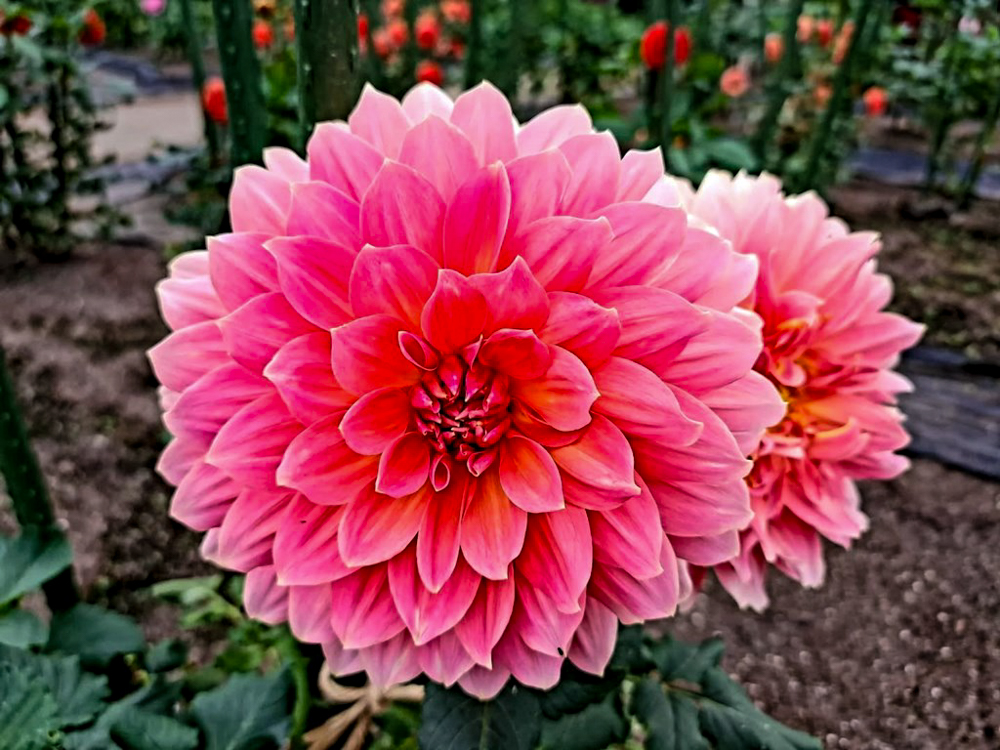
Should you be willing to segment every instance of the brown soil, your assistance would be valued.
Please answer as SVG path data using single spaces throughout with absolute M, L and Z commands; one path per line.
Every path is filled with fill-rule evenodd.
M 774 603 L 765 615 L 739 612 L 717 586 L 710 586 L 693 611 L 674 625 L 682 636 L 697 637 L 720 631 L 728 642 L 727 664 L 764 708 L 786 722 L 825 738 L 828 748 L 919 750 L 925 748 L 997 748 L 1000 729 L 1000 634 L 995 625 L 1000 606 L 1000 487 L 922 460 L 900 481 L 864 489 L 873 529 L 850 553 L 830 551 L 828 583 L 818 591 L 804 591 L 775 574 L 770 587 Z M 157 580 L 207 573 L 197 554 L 198 537 L 167 518 L 169 490 L 153 471 L 165 437 L 158 418 L 155 385 L 143 352 L 164 334 L 151 289 L 164 270 L 159 251 L 146 247 L 83 248 L 76 259 L 59 266 L 40 267 L 0 283 L 0 332 L 52 494 L 76 550 L 78 572 L 90 596 L 140 615 L 151 636 L 162 636 L 169 628 L 169 613 L 153 604 L 143 590 Z M 960 345 L 996 351 L 998 253 L 976 239 L 935 238 L 936 222 L 902 225 L 886 223 L 886 267 L 899 275 L 898 306 L 913 315 L 937 314 L 930 340 L 944 344 L 968 326 Z M 929 297 L 921 297 L 914 286 L 937 281 Z M 966 271 L 955 258 L 966 255 L 978 265 Z M 983 282 L 970 295 L 956 292 L 972 281 Z

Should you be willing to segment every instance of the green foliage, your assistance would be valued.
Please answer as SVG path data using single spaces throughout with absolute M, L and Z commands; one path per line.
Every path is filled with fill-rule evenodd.
M 448 689 L 428 684 L 419 734 L 420 748 L 427 750 L 535 750 L 541 733 L 539 700 L 533 692 L 515 685 L 509 685 L 492 701 L 482 702 L 456 687 Z
M 26 593 L 39 587 L 69 566 L 72 561 L 72 552 L 66 539 L 60 535 L 49 534 L 34 528 L 30 528 L 18 537 L 10 538 L 0 537 L 0 610 Z
M 193 717 L 204 733 L 206 750 L 244 750 L 250 748 L 279 746 L 286 738 L 290 725 L 292 690 L 291 677 L 285 669 L 274 674 L 262 677 L 235 674 L 225 685 L 196 697 L 192 703 L 191 710 Z
M 48 645 L 49 651 L 77 655 L 86 667 L 106 667 L 116 655 L 141 652 L 145 646 L 143 635 L 134 621 L 120 614 L 82 602 L 66 612 L 56 613 L 52 619 Z

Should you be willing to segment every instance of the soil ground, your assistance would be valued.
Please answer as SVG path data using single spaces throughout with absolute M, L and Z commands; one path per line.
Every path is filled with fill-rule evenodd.
M 728 643 L 727 668 L 735 673 L 762 707 L 781 720 L 825 739 L 826 747 L 865 750 L 983 749 L 1000 747 L 1000 585 L 1000 486 L 921 459 L 901 480 L 863 488 L 872 529 L 850 552 L 830 549 L 827 585 L 808 592 L 775 574 L 771 581 L 772 606 L 763 616 L 739 611 L 718 587 L 711 584 L 692 611 L 672 624 L 681 636 L 701 637 L 720 632 Z M 60 265 L 36 267 L 0 281 L 0 333 L 54 500 L 76 550 L 78 574 L 92 598 L 138 615 L 152 638 L 170 633 L 173 613 L 152 601 L 144 589 L 158 580 L 202 574 L 210 569 L 197 558 L 198 537 L 167 519 L 169 490 L 153 471 L 165 438 L 158 417 L 155 384 L 143 352 L 164 335 L 151 290 L 165 268 L 159 248 L 138 245 L 82 248 L 76 258 Z M 858 199 L 867 188 L 859 187 L 838 202 L 854 224 L 873 226 L 886 232 L 884 266 L 896 276 L 898 309 L 932 323 L 931 341 L 985 354 L 996 353 L 1000 315 L 1000 259 L 995 240 L 949 227 L 943 218 L 916 222 L 891 217 Z M 0 526 L 9 525 L 0 500 Z

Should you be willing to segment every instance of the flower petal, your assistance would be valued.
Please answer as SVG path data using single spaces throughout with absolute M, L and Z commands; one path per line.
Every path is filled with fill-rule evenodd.
M 348 122 L 352 133 L 368 142 L 378 151 L 391 159 L 397 159 L 404 136 L 411 125 L 398 100 L 377 90 L 370 85 L 366 84 L 356 107 L 349 117 Z
M 529 516 L 527 533 L 522 553 L 515 562 L 516 570 L 535 587 L 544 593 L 561 612 L 571 613 L 578 611 L 580 607 L 580 600 L 590 578 L 593 564 L 593 544 L 586 510 L 568 507 L 559 511 Z
M 290 629 L 297 640 L 307 643 L 323 643 L 336 637 L 330 623 L 330 617 L 332 610 L 332 592 L 329 583 L 313 586 L 293 586 L 289 588 L 288 615 Z
M 287 600 L 288 596 L 287 589 L 276 584 L 274 569 L 269 566 L 255 568 L 248 573 L 245 579 L 243 594 L 243 605 L 248 616 L 269 625 L 277 625 L 286 619 L 288 608 Z
M 307 145 L 310 180 L 326 182 L 355 200 L 360 201 L 384 162 L 383 155 L 340 123 L 323 122 L 317 124 Z
M 468 280 L 483 296 L 490 311 L 484 333 L 488 335 L 501 328 L 526 329 L 540 330 L 544 326 L 549 314 L 549 302 L 545 291 L 533 275 L 523 259 L 515 258 L 512 264 L 502 272 L 472 275 Z
M 549 452 L 535 441 L 512 434 L 504 442 L 501 448 L 498 474 L 500 483 L 510 502 L 526 512 L 541 513 L 559 510 L 565 507 L 559 470 Z
M 517 135 L 517 147 L 520 154 L 532 154 L 558 148 L 562 143 L 575 136 L 593 133 L 593 124 L 589 114 L 583 106 L 577 105 L 563 105 L 552 107 L 537 115 L 521 127 Z
M 505 96 L 490 83 L 484 82 L 457 97 L 451 117 L 451 123 L 461 129 L 473 144 L 478 161 L 483 165 L 490 165 L 497 161 L 508 162 L 517 156 L 513 116 L 510 105 Z
M 583 219 L 567 216 L 554 216 L 541 219 L 527 226 L 513 239 L 508 241 L 507 248 L 511 253 L 524 258 L 538 282 L 549 291 L 579 291 L 586 286 L 597 259 L 613 241 L 614 237 L 610 223 L 604 219 Z
M 482 364 L 516 379 L 527 380 L 542 377 L 549 369 L 552 363 L 552 354 L 549 347 L 530 330 L 521 330 L 501 329 L 490 336 L 483 344 L 476 359 Z
M 274 173 L 256 165 L 244 165 L 234 171 L 229 200 L 230 221 L 235 232 L 258 232 L 272 236 L 285 234 L 287 216 L 291 201 L 291 193 L 288 181 Z
M 475 174 L 479 168 L 473 146 L 461 131 L 440 117 L 431 115 L 415 126 L 408 132 L 403 142 L 399 162 L 413 168 L 432 183 L 446 203 L 451 201 L 459 187 Z
M 166 387 L 179 392 L 189 387 L 206 374 L 230 361 L 220 330 L 215 321 L 206 321 L 173 332 L 146 353 L 157 378 Z
M 492 164 L 474 174 L 460 186 L 448 206 L 445 218 L 443 242 L 444 254 L 444 266 L 466 275 L 495 271 L 497 262 L 507 229 L 511 202 L 510 187 L 503 164 Z
M 617 200 L 623 202 L 641 200 L 648 192 L 664 175 L 664 165 L 661 149 L 658 147 L 650 151 L 630 150 L 623 157 L 621 167 L 621 178 Z
M 399 498 L 416 492 L 422 488 L 428 480 L 430 464 L 430 446 L 426 438 L 417 432 L 410 432 L 399 437 L 388 445 L 380 457 L 376 487 L 377 491 L 395 498 Z
M 316 505 L 301 495 L 296 495 L 275 534 L 273 550 L 274 565 L 280 584 L 288 586 L 309 586 L 333 582 L 347 576 L 353 571 L 340 556 L 338 544 L 339 526 L 344 513 L 344 506 L 332 506 Z
M 282 523 L 292 497 L 290 493 L 244 489 L 228 511 L 219 529 L 217 547 L 212 562 L 224 568 L 244 572 L 259 566 L 272 564 L 272 550 L 275 533 Z
M 646 203 L 617 203 L 600 211 L 601 216 L 610 222 L 615 237 L 596 258 L 589 282 L 590 288 L 603 288 L 648 283 L 664 268 L 670 266 L 681 251 L 687 227 L 686 213 L 680 208 L 666 208 Z
M 348 408 L 354 401 L 354 397 L 340 387 L 333 375 L 331 361 L 331 338 L 329 333 L 323 331 L 302 336 L 290 341 L 279 350 L 264 369 L 264 375 L 275 387 L 292 414 L 303 424 L 308 425 Z
M 286 448 L 302 431 L 302 426 L 290 414 L 278 394 L 269 394 L 246 405 L 224 425 L 216 436 L 206 457 L 206 461 L 221 468 L 238 481 L 248 486 L 264 489 L 276 488 L 275 474 Z
M 522 550 L 527 522 L 527 515 L 522 509 L 512 504 L 500 484 L 497 472 L 491 470 L 480 476 L 476 482 L 461 522 L 461 544 L 463 555 L 476 572 L 489 579 L 500 580 L 507 577 L 509 566 Z
M 452 685 L 474 665 L 474 661 L 457 637 L 452 633 L 447 633 L 423 645 L 418 651 L 418 658 L 421 668 L 430 679 L 447 687 Z
M 640 494 L 640 489 L 634 481 L 635 471 L 633 454 L 629 442 L 618 428 L 609 420 L 596 414 L 590 424 L 577 441 L 567 446 L 551 449 L 551 455 L 560 468 L 579 481 L 601 492 L 613 493 L 623 497 L 630 497 Z
M 171 517 L 192 529 L 203 531 L 219 526 L 239 493 L 240 487 L 222 470 L 198 460 L 179 484 L 171 500 L 170 511 Z
M 347 391 L 359 395 L 384 387 L 403 387 L 417 383 L 421 373 L 400 351 L 399 336 L 402 324 L 398 319 L 387 315 L 371 315 L 351 322 L 332 330 L 332 364 L 335 377 Z
M 422 313 L 421 324 L 425 339 L 443 354 L 449 354 L 458 351 L 478 338 L 483 332 L 489 311 L 485 299 L 465 277 L 454 271 L 445 269 L 439 272 L 436 286 Z
M 354 315 L 359 317 L 379 313 L 391 315 L 419 327 L 421 311 L 435 288 L 439 265 L 425 253 L 411 246 L 402 245 L 386 248 L 365 247 L 358 255 L 350 275 L 350 300 Z
M 660 574 L 663 569 L 660 563 L 660 551 L 664 538 L 658 508 L 648 489 L 644 488 L 640 494 L 627 500 L 614 509 L 589 514 L 595 549 L 595 561 L 621 568 L 638 580 L 644 580 Z
M 594 598 L 588 596 L 584 617 L 575 634 L 568 653 L 569 660 L 576 666 L 586 672 L 602 676 L 612 656 L 617 639 L 618 621 L 614 613 Z
M 409 397 L 404 391 L 397 388 L 385 388 L 367 393 L 359 399 L 348 409 L 340 425 L 340 429 L 345 441 L 352 450 L 363 455 L 380 455 L 392 443 L 403 435 L 409 425 L 412 411 Z
M 264 293 L 278 291 L 277 270 L 274 260 L 264 247 L 269 235 L 249 233 L 232 233 L 207 238 L 209 270 L 213 286 L 226 309 L 232 311 L 253 297 Z
M 420 577 L 426 587 L 432 592 L 438 592 L 454 571 L 459 555 L 462 519 L 466 505 L 466 496 L 470 492 L 469 481 L 466 477 L 453 477 L 447 488 L 432 495 L 428 502 L 427 510 L 417 541 L 417 561 Z
M 233 359 L 255 373 L 261 373 L 280 348 L 294 339 L 317 330 L 315 326 L 301 316 L 289 303 L 283 294 L 276 292 L 252 298 L 239 308 L 219 320 L 219 325 L 228 350 Z
M 411 548 L 393 558 L 389 565 L 389 584 L 394 602 L 417 646 L 423 645 L 452 629 L 463 618 L 475 599 L 481 580 L 464 561 L 460 559 L 453 573 L 438 592 L 431 592 L 424 585 L 418 573 L 415 550 Z
M 562 211 L 570 215 L 586 218 L 615 201 L 619 187 L 621 162 L 617 141 L 610 132 L 573 136 L 558 147 L 566 157 L 572 170 L 572 177 L 562 201 Z
M 209 372 L 184 391 L 164 416 L 164 423 L 172 434 L 194 440 L 206 451 L 220 429 L 242 408 L 251 402 L 269 393 L 266 381 L 237 364 L 231 362 Z
M 438 87 L 428 82 L 421 82 L 409 90 L 402 100 L 402 107 L 412 123 L 418 124 L 431 115 L 435 115 L 449 121 L 454 104 L 447 94 Z
M 508 625 L 513 611 L 515 600 L 515 582 L 512 570 L 505 580 L 482 580 L 474 600 L 464 617 L 455 627 L 455 634 L 475 662 L 488 668 L 492 667 L 492 653 Z
M 505 164 L 511 191 L 511 207 L 508 225 L 507 242 L 501 253 L 501 268 L 514 258 L 508 242 L 535 221 L 555 215 L 572 175 L 568 162 L 561 152 L 553 150 L 520 157 Z
M 664 539 L 659 559 L 664 572 L 651 578 L 638 580 L 618 567 L 595 563 L 593 580 L 590 591 L 593 596 L 614 612 L 623 624 L 636 624 L 648 620 L 665 618 L 674 614 L 678 605 L 680 586 L 678 564 L 670 543 Z
M 353 255 L 361 245 L 360 234 L 360 206 L 354 199 L 324 182 L 306 182 L 293 185 L 291 190 L 292 198 L 287 231 L 281 234 L 292 236 L 309 235 L 340 246 Z
M 270 240 L 266 246 L 277 260 L 279 281 L 283 294 L 298 313 L 318 327 L 328 329 L 351 320 L 352 316 L 348 293 L 348 279 L 356 257 L 355 252 L 340 245 L 314 237 L 293 237 Z
M 552 347 L 553 362 L 547 373 L 538 379 L 527 381 L 513 381 L 512 386 L 512 397 L 532 410 L 543 420 L 558 430 L 567 431 L 579 429 L 589 424 L 591 418 L 590 409 L 599 395 L 592 377 L 584 364 L 574 355 L 559 347 Z
M 430 495 L 429 491 L 422 491 L 400 498 L 388 498 L 374 491 L 372 485 L 346 506 L 340 525 L 338 540 L 341 557 L 348 566 L 357 567 L 388 561 L 406 549 L 420 528 Z
M 442 228 L 446 205 L 432 184 L 412 168 L 395 162 L 387 162 L 380 170 L 364 196 L 361 206 L 361 227 L 362 241 L 373 246 L 386 247 L 397 245 L 413 245 L 439 262 L 442 258 Z
M 549 297 L 550 313 L 545 327 L 539 334 L 547 343 L 559 346 L 575 355 L 591 369 L 596 368 L 609 357 L 618 345 L 622 331 L 617 310 L 601 306 L 586 296 L 565 292 L 552 292 Z
M 387 564 L 367 566 L 336 582 L 333 587 L 331 621 L 335 633 L 346 649 L 361 649 L 385 642 L 403 631 L 405 626 L 394 605 L 389 586 Z

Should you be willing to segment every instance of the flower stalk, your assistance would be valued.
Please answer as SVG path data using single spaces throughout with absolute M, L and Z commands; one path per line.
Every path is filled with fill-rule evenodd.
M 192 0 L 179 0 L 180 4 L 182 23 L 185 35 L 188 60 L 192 70 L 192 82 L 202 101 L 202 106 L 203 127 L 210 160 L 214 165 L 219 162 L 221 155 L 221 146 L 218 128 L 210 116 L 205 106 L 202 95 L 207 78 L 204 61 L 202 40 L 195 16 Z
M 674 60 L 675 38 L 677 23 L 677 0 L 666 0 L 664 18 L 667 26 L 665 56 L 661 75 L 659 96 L 660 100 L 660 140 L 661 152 L 666 164 L 669 150 L 673 139 L 673 119 L 672 110 L 674 83 Z
M 783 31 L 783 46 L 784 52 L 777 70 L 770 83 L 768 95 L 768 104 L 752 143 L 753 149 L 761 164 L 767 165 L 769 152 L 782 109 L 789 94 L 799 66 L 797 32 L 798 19 L 804 9 L 804 0 L 793 0 L 788 8 Z

